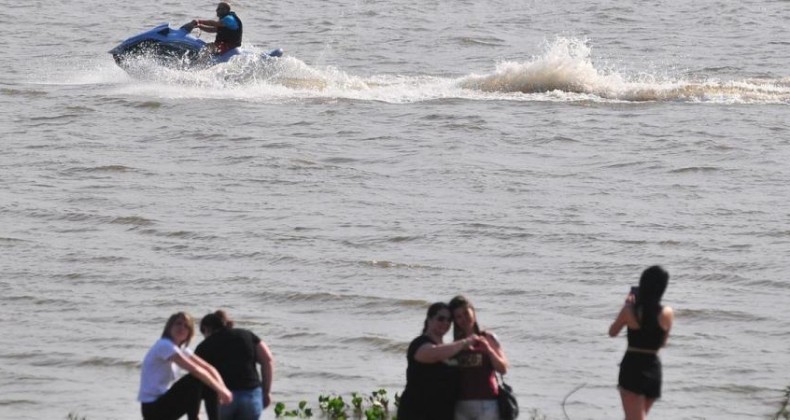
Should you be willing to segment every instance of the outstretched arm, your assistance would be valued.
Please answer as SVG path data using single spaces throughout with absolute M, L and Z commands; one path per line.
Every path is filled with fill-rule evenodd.
M 418 348 L 414 356 L 415 360 L 421 363 L 434 363 L 446 360 L 451 357 L 474 344 L 481 339 L 477 336 L 467 337 L 467 338 L 450 343 L 444 344 L 435 344 L 427 343 Z
M 194 25 L 199 29 L 205 32 L 212 33 L 218 32 L 216 30 L 224 25 L 221 21 L 211 20 L 205 20 L 197 19 L 193 21 Z
M 200 357 L 196 355 L 192 355 L 189 359 L 207 371 L 208 374 L 217 381 L 222 382 L 221 376 L 214 366 L 213 366 Z
M 208 364 L 198 357 L 186 355 L 180 352 L 176 352 L 172 357 L 172 361 L 198 379 L 216 391 L 219 397 L 220 403 L 227 404 L 233 400 L 231 392 L 227 388 L 215 369 L 213 373 L 203 367 L 201 363 Z

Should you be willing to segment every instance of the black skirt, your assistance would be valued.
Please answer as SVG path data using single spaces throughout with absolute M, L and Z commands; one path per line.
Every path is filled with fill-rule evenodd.
M 662 367 L 661 362 L 657 355 L 644 353 L 632 352 L 626 352 L 621 362 L 618 383 L 619 387 L 628 391 L 653 399 L 657 399 L 661 397 L 662 375 Z

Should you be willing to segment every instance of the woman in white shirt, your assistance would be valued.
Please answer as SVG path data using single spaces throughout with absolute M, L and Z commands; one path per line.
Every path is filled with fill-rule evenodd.
M 179 312 L 169 318 L 160 339 L 156 341 L 146 355 L 142 363 L 141 380 L 138 399 L 141 403 L 141 409 L 144 420 L 175 420 L 186 414 L 189 420 L 197 420 L 200 407 L 202 382 L 217 392 L 221 404 L 226 404 L 232 401 L 232 395 L 215 369 L 201 358 L 193 354 L 187 346 L 194 335 L 194 321 L 187 313 Z M 189 373 L 176 381 L 179 367 Z

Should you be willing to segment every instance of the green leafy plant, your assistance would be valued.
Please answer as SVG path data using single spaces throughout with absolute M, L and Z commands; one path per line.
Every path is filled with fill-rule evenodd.
M 307 406 L 307 401 L 300 401 L 296 409 L 287 410 L 285 404 L 281 402 L 276 403 L 274 409 L 276 418 L 283 417 L 310 418 L 313 416 L 312 409 Z
M 790 418 L 790 412 L 788 409 L 788 405 L 790 405 L 790 385 L 784 391 L 784 397 L 782 401 L 779 409 L 774 416 L 774 420 L 784 419 L 789 420 Z
M 389 419 L 389 401 L 386 390 L 380 388 L 380 390 L 372 392 L 368 399 L 369 405 L 370 407 L 364 412 L 366 420 L 384 420 Z
M 397 420 L 396 416 L 389 414 L 389 405 L 390 401 L 386 390 L 380 389 L 366 395 L 355 392 L 351 394 L 350 405 L 339 395 L 319 395 L 318 402 L 321 413 L 321 417 L 336 420 L 362 419 L 369 420 Z M 313 416 L 312 408 L 308 407 L 306 401 L 301 401 L 297 409 L 288 409 L 284 403 L 280 402 L 275 404 L 274 411 L 277 418 L 285 417 L 308 418 Z M 399 404 L 400 397 L 396 392 L 394 399 L 396 408 Z M 354 411 L 350 416 L 349 410 Z
M 529 419 L 532 420 L 547 420 L 548 418 L 537 409 L 535 408 L 529 410 Z
M 355 413 L 358 413 L 362 411 L 362 404 L 364 400 L 362 396 L 355 392 L 351 393 L 352 399 L 351 401 L 354 408 Z
M 325 415 L 331 419 L 342 420 L 348 420 L 348 415 L 347 410 L 349 406 L 346 403 L 341 396 L 331 396 L 319 395 L 319 407 Z
M 366 420 L 385 420 L 390 418 L 386 410 L 380 405 L 374 405 L 368 409 L 364 412 Z
M 319 395 L 318 401 L 321 412 L 321 417 L 334 420 L 397 420 L 397 416 L 390 412 L 390 401 L 387 391 L 383 389 L 378 389 L 365 396 L 356 392 L 351 393 L 350 406 L 340 395 Z M 313 418 L 313 412 L 306 401 L 300 401 L 297 408 L 288 410 L 283 402 L 276 403 L 274 409 L 276 418 L 286 417 L 303 418 Z M 790 386 L 785 393 L 786 398 L 781 413 L 785 413 L 783 418 L 777 413 L 776 420 L 790 420 L 790 413 L 786 410 L 790 403 Z M 547 416 L 537 409 L 533 408 L 526 413 L 529 420 L 548 420 Z M 393 398 L 394 406 L 396 410 L 400 403 L 400 395 L 396 392 Z M 349 409 L 353 409 L 353 414 L 349 416 Z M 67 420 L 85 420 L 83 419 L 71 419 Z

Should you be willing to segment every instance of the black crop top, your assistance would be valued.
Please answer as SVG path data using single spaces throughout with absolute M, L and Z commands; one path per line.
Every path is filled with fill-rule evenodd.
M 661 327 L 657 319 L 655 323 L 645 323 L 638 329 L 627 328 L 627 336 L 628 346 L 641 349 L 653 350 L 657 350 L 662 346 L 666 332 Z M 658 313 L 661 314 L 663 307 L 660 307 Z

